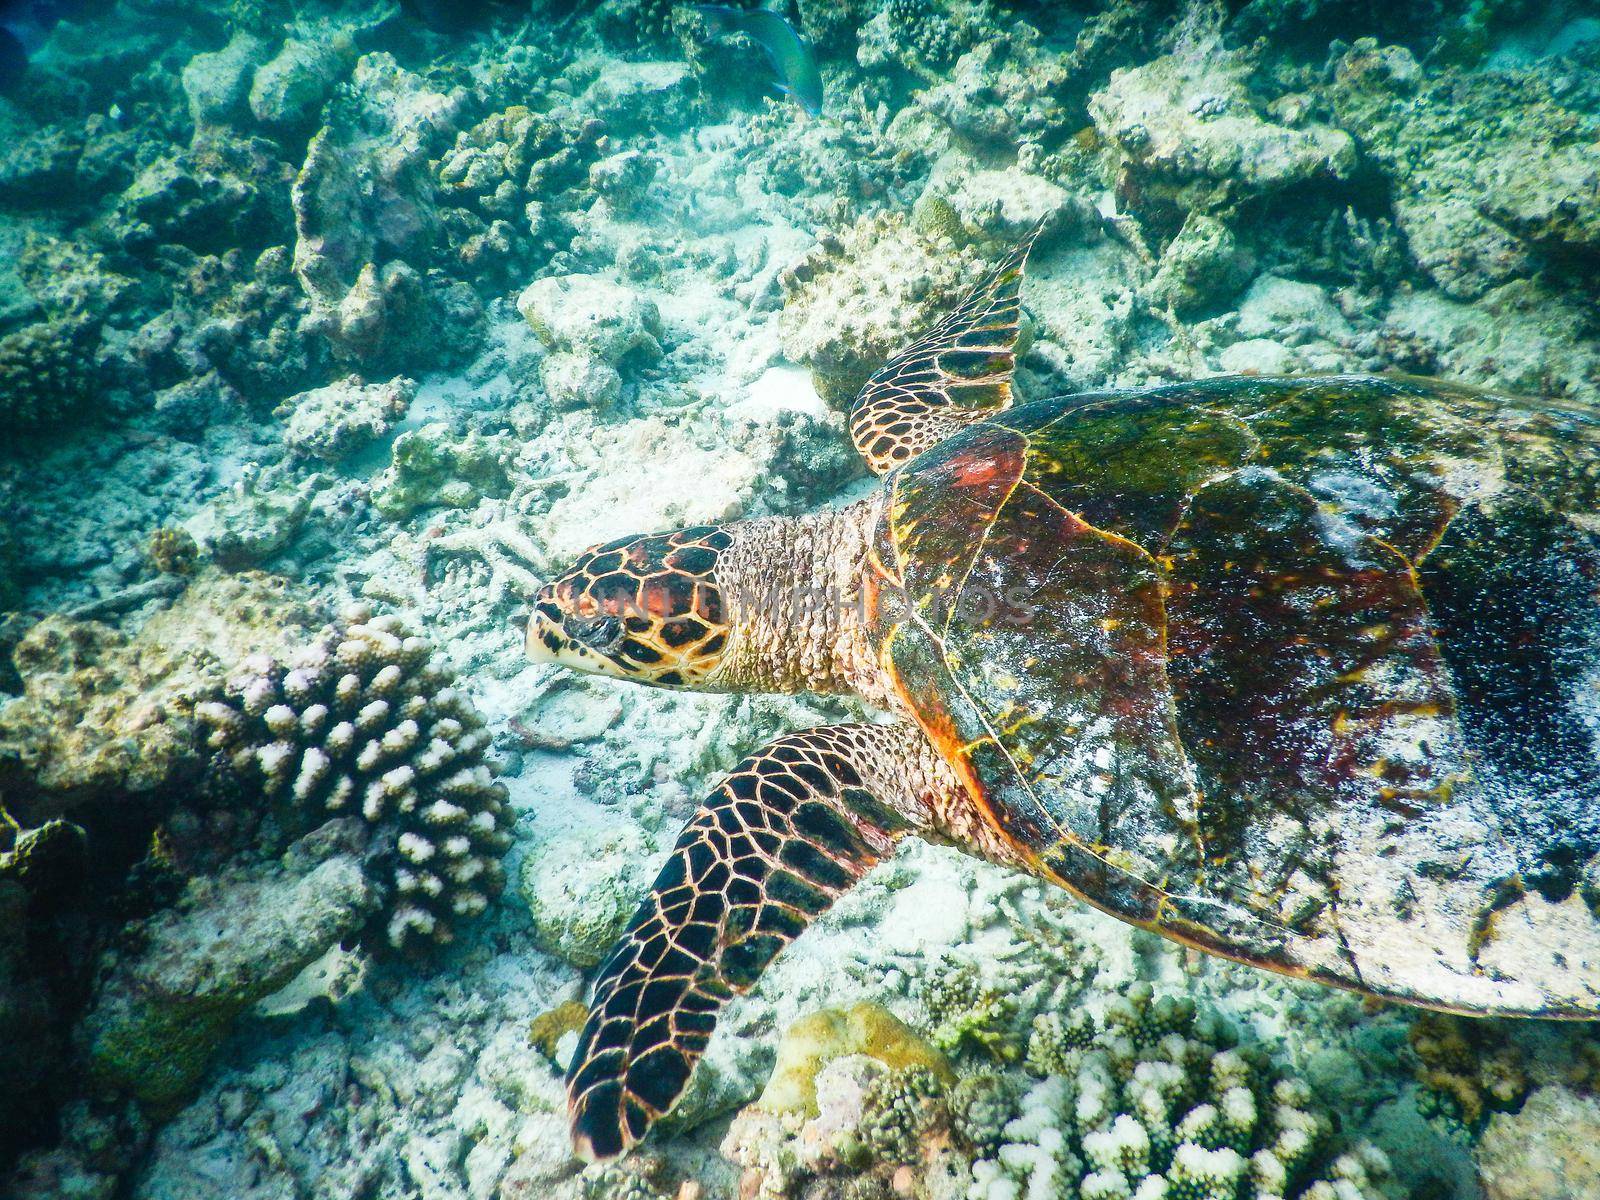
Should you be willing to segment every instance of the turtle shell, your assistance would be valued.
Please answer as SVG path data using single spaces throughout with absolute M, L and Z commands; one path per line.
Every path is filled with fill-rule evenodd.
M 871 615 L 875 647 L 905 704 L 960 775 L 1006 854 L 1115 915 L 1225 956 L 1411 1003 L 1475 1013 L 1600 1016 L 1600 413 L 1404 377 L 1238 378 L 1036 401 L 964 430 L 887 478 L 888 502 L 874 537 Z

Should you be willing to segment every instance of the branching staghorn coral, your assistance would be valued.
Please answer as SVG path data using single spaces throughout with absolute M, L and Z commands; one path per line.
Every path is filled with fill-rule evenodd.
M 1030 1021 L 1036 1015 L 1076 1011 L 1077 1002 L 1100 969 L 1099 950 L 1083 941 L 1048 900 L 1024 917 L 1010 897 L 1001 897 L 996 907 L 1006 920 L 1011 937 L 1010 945 L 989 949 L 981 962 L 962 954 L 944 953 L 933 959 L 906 966 L 916 977 L 914 992 L 920 1003 L 931 1042 L 949 1055 L 978 1050 L 991 1061 L 1014 1064 L 1023 1058 Z
M 385 934 L 396 949 L 421 941 L 449 942 L 456 921 L 480 914 L 505 883 L 500 858 L 511 843 L 506 793 L 483 758 L 490 741 L 481 717 L 453 686 L 448 672 L 429 661 L 433 648 L 395 616 L 373 617 L 363 605 L 345 612 L 344 624 L 284 662 L 267 655 L 251 656 L 226 685 L 227 697 L 198 704 L 195 714 L 210 728 L 209 745 L 225 754 L 232 769 L 309 820 L 355 813 L 382 832 L 392 848 L 380 856 L 393 864 L 393 902 Z
M 1299 1078 L 1277 1077 L 1256 1057 L 1226 1046 L 1213 1022 L 1198 1018 L 1192 1000 L 1155 997 L 1149 984 L 1136 984 L 1109 1006 L 1102 1024 L 1080 1011 L 1064 1018 L 1051 1013 L 1035 1020 L 1026 1064 L 1045 1076 L 1023 1097 L 1020 1114 L 1005 1126 L 1002 1145 L 993 1157 L 975 1163 L 968 1200 L 1015 1200 L 1043 1197 L 1083 1200 L 1380 1200 L 1388 1166 L 1377 1151 L 1366 1147 L 1339 1155 L 1318 1172 L 1329 1150 L 1330 1122 L 1310 1108 L 1310 1089 Z

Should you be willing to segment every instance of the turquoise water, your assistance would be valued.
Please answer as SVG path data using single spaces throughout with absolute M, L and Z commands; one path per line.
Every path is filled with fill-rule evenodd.
M 880 721 L 901 702 L 870 681 L 811 694 L 821 633 L 775 599 L 760 626 L 722 628 L 713 526 L 760 518 L 780 545 L 752 573 L 779 592 L 857 580 L 847 523 L 794 543 L 801 515 L 873 499 L 879 483 L 851 443 L 851 406 L 870 378 L 1031 237 L 1018 310 L 996 301 L 1004 365 L 1020 400 L 1211 378 L 1401 372 L 1551 401 L 1564 420 L 1491 469 L 1473 454 L 1519 418 L 1481 419 L 1434 464 L 1458 498 L 1529 486 L 1564 524 L 1562 568 L 1545 579 L 1521 525 L 1496 526 L 1485 561 L 1529 563 L 1526 612 L 1466 606 L 1463 628 L 1527 628 L 1483 693 L 1562 828 L 1522 828 L 1544 864 L 1495 903 L 1549 902 L 1513 950 L 1546 950 L 1592 999 L 1600 671 L 1593 584 L 1600 346 L 1600 9 L 1586 3 L 1024 3 L 1011 0 L 812 0 L 710 11 L 664 2 L 18 0 L 0 7 L 0 1195 L 24 1197 L 792 1197 L 1579 1200 L 1600 1195 L 1600 1042 L 1584 1022 L 1444 1017 L 1228 962 L 1121 923 L 1030 877 L 941 843 L 996 848 L 984 820 L 891 844 L 766 971 L 724 972 L 735 991 L 684 1094 L 620 1162 L 589 1167 L 572 1155 L 565 1076 L 608 953 L 717 780 L 769 740 L 815 726 Z M 673 569 L 701 579 L 628 595 L 653 617 L 693 615 L 692 653 L 657 629 L 609 665 L 605 611 L 573 613 L 602 658 L 526 646 L 533 606 L 577 602 L 547 587 L 597 542 L 692 528 Z M 1317 512 L 1386 514 L 1330 449 Z M 895 744 L 865 786 L 890 798 L 940 772 Z M 767 647 L 783 674 L 702 678 L 728 642 Z M 988 380 L 956 394 L 957 407 L 989 404 Z M 1282 826 L 1257 862 L 1281 867 Z

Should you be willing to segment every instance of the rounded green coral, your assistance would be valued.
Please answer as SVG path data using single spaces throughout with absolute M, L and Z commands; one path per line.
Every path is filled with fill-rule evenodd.
M 1160 996 L 1141 982 L 1111 1001 L 1101 1023 L 1084 1013 L 1046 1014 L 1033 1022 L 1025 1066 L 1043 1077 L 1022 1099 L 1019 1115 L 1005 1126 L 999 1151 L 974 1165 L 969 1200 L 993 1200 L 1025 1194 L 1061 1195 L 1090 1200 L 1311 1200 L 1380 1200 L 1387 1165 L 1375 1149 L 1348 1153 L 1324 1164 L 1332 1125 L 1310 1107 L 1310 1089 L 1298 1078 L 1278 1077 L 1260 1054 L 1231 1046 L 1218 1022 L 1186 997 Z
M 960 1142 L 978 1152 L 993 1149 L 1000 1144 L 1005 1126 L 1015 1111 L 1019 1091 L 1008 1077 L 989 1073 L 961 1076 L 951 1089 L 947 1100 L 952 1130 Z
M 55 429 L 83 408 L 94 391 L 94 332 L 85 324 L 65 321 L 36 322 L 0 338 L 0 429 L 11 435 Z
M 918 1158 L 921 1145 L 936 1131 L 948 1125 L 949 1117 L 944 1084 L 934 1072 L 924 1067 L 912 1067 L 882 1073 L 869 1082 L 863 1097 L 859 1135 L 866 1148 L 880 1161 L 899 1163 L 913 1162 Z

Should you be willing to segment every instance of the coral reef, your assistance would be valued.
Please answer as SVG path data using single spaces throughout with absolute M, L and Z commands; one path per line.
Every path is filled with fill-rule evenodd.
M 1193 1001 L 1154 995 L 1150 985 L 1140 983 L 1109 1005 L 1102 1025 L 1081 1011 L 1069 1019 L 1039 1019 L 1029 1043 L 1029 1065 L 1050 1072 L 1022 1098 L 1020 1114 L 1005 1126 L 999 1151 L 974 1165 L 969 1200 L 1008 1200 L 1025 1195 L 1062 1194 L 1105 1199 L 1177 1195 L 1205 1200 L 1235 1200 L 1240 1197 L 1381 1198 L 1389 1166 L 1377 1150 L 1357 1147 L 1318 1167 L 1328 1150 L 1330 1123 L 1311 1106 L 1311 1090 L 1300 1079 L 1277 1077 L 1247 1054 L 1226 1046 L 1218 1029 L 1197 1017 Z
M 483 288 L 503 283 L 559 251 L 572 234 L 571 215 L 586 201 L 585 186 L 599 153 L 602 123 L 570 110 L 539 113 L 519 104 L 491 114 L 457 135 L 454 145 L 438 160 L 437 174 L 443 238 L 458 264 Z
M 436 91 L 385 53 L 363 56 L 353 69 L 349 88 L 330 109 L 328 122 L 312 138 L 294 184 L 295 271 L 312 304 L 308 325 L 327 339 L 337 356 L 368 366 L 431 361 L 439 348 L 437 341 L 415 337 L 443 299 L 428 277 L 408 260 L 425 262 L 439 222 L 429 161 L 443 150 L 467 100 L 462 90 Z M 368 186 L 366 171 L 377 171 L 376 186 Z M 426 346 L 428 359 L 414 358 Z
M 1024 398 L 1237 372 L 1410 371 L 1586 402 L 1600 401 L 1599 25 L 1567 4 L 1267 0 L 1046 5 L 1024 0 L 809 0 L 777 6 L 813 46 L 829 98 L 824 121 L 772 93 L 772 69 L 749 38 L 710 38 L 693 5 L 644 0 L 575 4 L 421 0 L 121 0 L 69 6 L 0 105 L 0 711 L 0 1193 L 33 1196 L 675 1196 L 788 1195 L 814 1200 L 1137 1195 L 1402 1196 L 1415 1200 L 1583 1196 L 1599 1050 L 1584 1030 L 1412 1018 L 1177 952 L 986 865 L 916 846 L 876 871 L 725 1013 L 696 1082 L 662 1139 L 626 1167 L 583 1174 L 568 1155 L 559 1074 L 584 980 L 709 780 L 777 729 L 861 716 L 840 700 L 641 694 L 593 680 L 556 682 L 521 658 L 516 621 L 539 582 L 587 544 L 644 529 L 798 510 L 851 497 L 862 480 L 839 419 L 855 388 L 1007 244 L 1044 222 L 1026 285 L 1018 390 Z M 318 737 L 280 734 L 225 686 L 230 671 L 284 685 L 326 618 L 356 595 L 382 603 L 444 650 L 486 724 L 442 740 L 500 776 L 471 784 L 494 831 L 462 835 L 492 882 L 502 840 L 521 899 L 459 924 L 450 908 L 489 891 L 445 878 L 445 835 L 418 808 L 369 824 L 360 801 L 397 763 L 342 761 L 358 795 L 339 817 L 293 793 Z M 1227 1147 L 1212 1064 L 1239 1053 L 1178 1003 L 1186 993 L 1295 1066 L 1348 1136 L 1382 1144 L 1395 1175 L 1327 1140 L 1296 1178 L 1257 1178 L 1252 1156 L 1284 1134 L 1273 1093 L 1283 1075 L 1244 1053 L 1256 1124 Z M 415 910 L 458 935 L 435 972 L 386 943 L 430 878 L 441 896 Z M 1145 1045 L 1112 993 L 1129 978 L 1161 981 L 1143 1021 L 1188 1026 Z M 927 1060 L 884 1061 L 843 1015 L 865 1002 L 885 1045 L 920 1045 Z M 1192 1092 L 1146 1127 L 1144 1098 L 1170 1066 Z M 772 1102 L 756 1106 L 786 1028 L 828 1049 L 780 1062 Z M 242 774 L 203 754 L 205 700 L 243 762 Z M 213 919 L 247 932 L 257 958 L 215 940 Z M 1195 1150 L 1157 1144 L 1189 1119 Z M 373 737 L 409 738 L 393 709 Z M 1093 1127 L 1077 1111 L 1092 1094 L 1107 1106 Z M 252 999 L 311 956 L 282 991 Z
M 1035 28 L 1020 22 L 1011 36 L 983 39 L 914 97 L 905 112 L 925 127 L 917 131 L 936 147 L 945 140 L 977 151 L 980 159 L 1000 148 L 1026 162 L 1049 152 L 1084 124 L 1081 101 L 1084 84 L 1077 76 L 1073 55 L 1063 56 L 1046 47 Z
M 1292 127 L 1262 117 L 1246 86 L 1249 62 L 1211 46 L 1208 53 L 1193 52 L 1161 58 L 1136 68 L 1113 72 L 1108 86 L 1092 96 L 1089 108 L 1099 135 L 1117 151 L 1120 191 L 1138 194 L 1144 211 L 1170 209 L 1178 214 L 1216 209 L 1246 198 L 1270 194 L 1311 180 L 1348 178 L 1356 168 L 1357 152 L 1354 140 L 1344 130 L 1308 122 Z
M 851 1179 L 864 1195 L 961 1195 L 970 1200 L 1013 1200 L 1044 1195 L 1103 1200 L 1178 1196 L 1206 1200 L 1259 1200 L 1294 1196 L 1310 1200 L 1385 1200 L 1390 1171 L 1383 1154 L 1368 1144 L 1339 1149 L 1329 1120 L 1316 1110 L 1304 1080 L 1277 1072 L 1258 1050 L 1233 1048 L 1214 1015 L 1200 1016 L 1188 997 L 1155 996 L 1149 984 L 1136 984 L 1111 1000 L 1101 1021 L 1084 1010 L 1045 1013 L 1034 1020 L 1026 1059 L 1032 1082 L 993 1067 L 962 1063 L 958 1074 L 926 1042 L 917 1056 L 885 1054 L 882 1035 L 862 1041 L 831 1037 L 840 1016 L 822 1012 L 788 1031 L 768 1090 L 731 1124 L 722 1152 L 743 1167 L 742 1194 L 774 1197 L 835 1195 L 824 1183 Z
M 601 36 L 610 43 L 626 49 L 663 47 L 673 35 L 674 11 L 681 7 L 680 0 L 604 0 L 597 5 L 596 22 Z
M 1019 1002 L 1014 979 L 1004 978 L 1001 972 L 983 969 L 973 962 L 943 962 L 926 977 L 921 995 L 934 1044 L 949 1054 L 972 1048 L 1002 1060 L 1015 1060 L 1023 1051 L 1014 1031 Z
M 450 673 L 431 663 L 432 647 L 395 617 L 373 617 L 368 609 L 348 609 L 341 626 L 284 660 L 254 654 L 227 681 L 228 700 L 206 700 L 194 712 L 210 730 L 208 744 L 225 755 L 231 770 L 309 821 L 351 813 L 382 832 L 392 897 L 384 935 L 394 948 L 451 941 L 458 921 L 481 914 L 504 884 L 500 858 L 510 844 L 505 790 L 483 759 L 488 743 L 481 717 L 451 684 Z
M 0 1089 L 18 1109 L 4 1124 L 3 1156 L 50 1134 L 56 1106 L 71 1099 L 82 1078 L 73 1056 L 72 1026 L 84 1004 L 97 952 L 124 921 L 159 907 L 183 874 L 236 849 L 252 826 L 251 815 L 207 806 L 194 707 L 247 645 L 274 646 L 301 633 L 314 614 L 277 580 L 258 575 L 220 576 L 211 571 L 191 578 L 167 577 L 156 590 L 135 586 L 129 593 L 171 602 L 129 636 L 100 621 L 53 616 L 32 625 L 11 648 L 21 693 L 0 706 L 0 768 L 5 775 L 0 813 L 0 906 L 7 910 L 0 942 L 0 1018 L 17 1042 L 13 1053 L 0 1056 Z M 107 1145 L 101 1156 L 108 1162 L 121 1158 L 121 1150 Z
M 923 1159 L 924 1145 L 949 1145 L 954 1110 L 948 1096 L 956 1079 L 945 1056 L 881 1006 L 863 1001 L 843 1010 L 823 1010 L 798 1020 L 785 1032 L 772 1073 L 759 1099 L 735 1117 L 722 1144 L 723 1155 L 742 1166 L 741 1193 L 771 1198 L 796 1194 L 807 1180 L 847 1171 L 866 1178 L 875 1163 L 888 1168 Z
M 856 57 L 863 67 L 903 71 L 919 81 L 935 84 L 964 51 L 995 37 L 1000 30 L 980 5 L 935 4 L 927 0 L 888 0 L 860 30 Z

